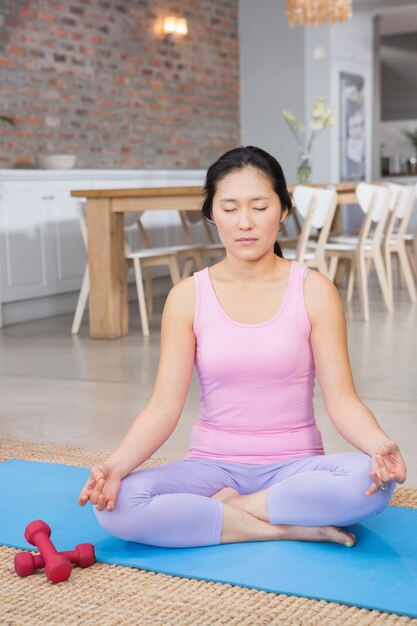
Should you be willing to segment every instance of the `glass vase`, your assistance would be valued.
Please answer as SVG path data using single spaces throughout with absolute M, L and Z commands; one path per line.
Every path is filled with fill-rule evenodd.
M 297 178 L 299 183 L 305 185 L 311 183 L 312 166 L 311 165 L 311 154 L 308 152 L 302 151 L 299 156 L 299 164 L 297 170 Z

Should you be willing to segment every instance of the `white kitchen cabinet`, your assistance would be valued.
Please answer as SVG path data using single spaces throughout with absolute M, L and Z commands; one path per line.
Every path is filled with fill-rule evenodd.
M 86 253 L 76 214 L 76 203 L 81 201 L 71 197 L 70 193 L 74 183 L 67 183 L 48 182 L 46 189 L 46 198 L 48 218 L 47 226 L 48 254 L 48 276 L 51 293 L 60 293 L 79 289 L 86 262 Z M 78 181 L 78 189 L 91 188 L 91 182 Z
M 77 290 L 84 270 L 86 257 L 75 212 L 75 199 L 70 197 L 71 184 L 50 183 L 43 181 L 27 183 L 0 183 L 0 249 L 2 270 L 1 295 L 1 302 L 6 303 Z
M 47 290 L 46 263 L 47 246 L 46 237 L 47 211 L 47 202 L 44 198 L 44 186 L 25 183 L 20 185 L 14 184 L 0 184 L 0 247 L 2 272 L 1 281 L 1 302 L 7 302 L 46 294 Z

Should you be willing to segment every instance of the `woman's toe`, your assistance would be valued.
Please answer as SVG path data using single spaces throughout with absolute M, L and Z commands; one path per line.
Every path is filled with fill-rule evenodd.
M 350 548 L 351 547 L 356 543 L 356 537 L 354 534 L 344 530 L 342 531 L 345 538 L 345 545 L 349 543 L 351 544 Z

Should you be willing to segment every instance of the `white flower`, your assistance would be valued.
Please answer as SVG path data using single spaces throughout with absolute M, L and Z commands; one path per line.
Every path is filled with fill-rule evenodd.
M 292 131 L 296 139 L 300 146 L 304 147 L 305 151 L 309 152 L 311 148 L 314 137 L 321 131 L 334 125 L 334 107 L 330 107 L 326 109 L 325 102 L 325 97 L 321 95 L 315 102 L 312 108 L 312 118 L 309 127 L 311 131 L 309 138 L 307 142 L 302 142 L 299 134 L 304 132 L 304 123 L 296 119 L 292 113 L 286 110 L 283 111 L 283 115 L 284 119 Z
M 296 130 L 303 131 L 304 129 L 304 123 L 301 121 L 297 120 L 291 112 L 284 110 L 283 113 L 284 118 L 288 125 L 289 125 Z

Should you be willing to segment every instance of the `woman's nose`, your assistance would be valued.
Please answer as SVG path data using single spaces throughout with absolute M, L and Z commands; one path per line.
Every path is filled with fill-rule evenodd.
M 249 229 L 253 226 L 250 214 L 249 213 L 245 211 L 240 211 L 239 216 L 238 225 L 240 229 Z

